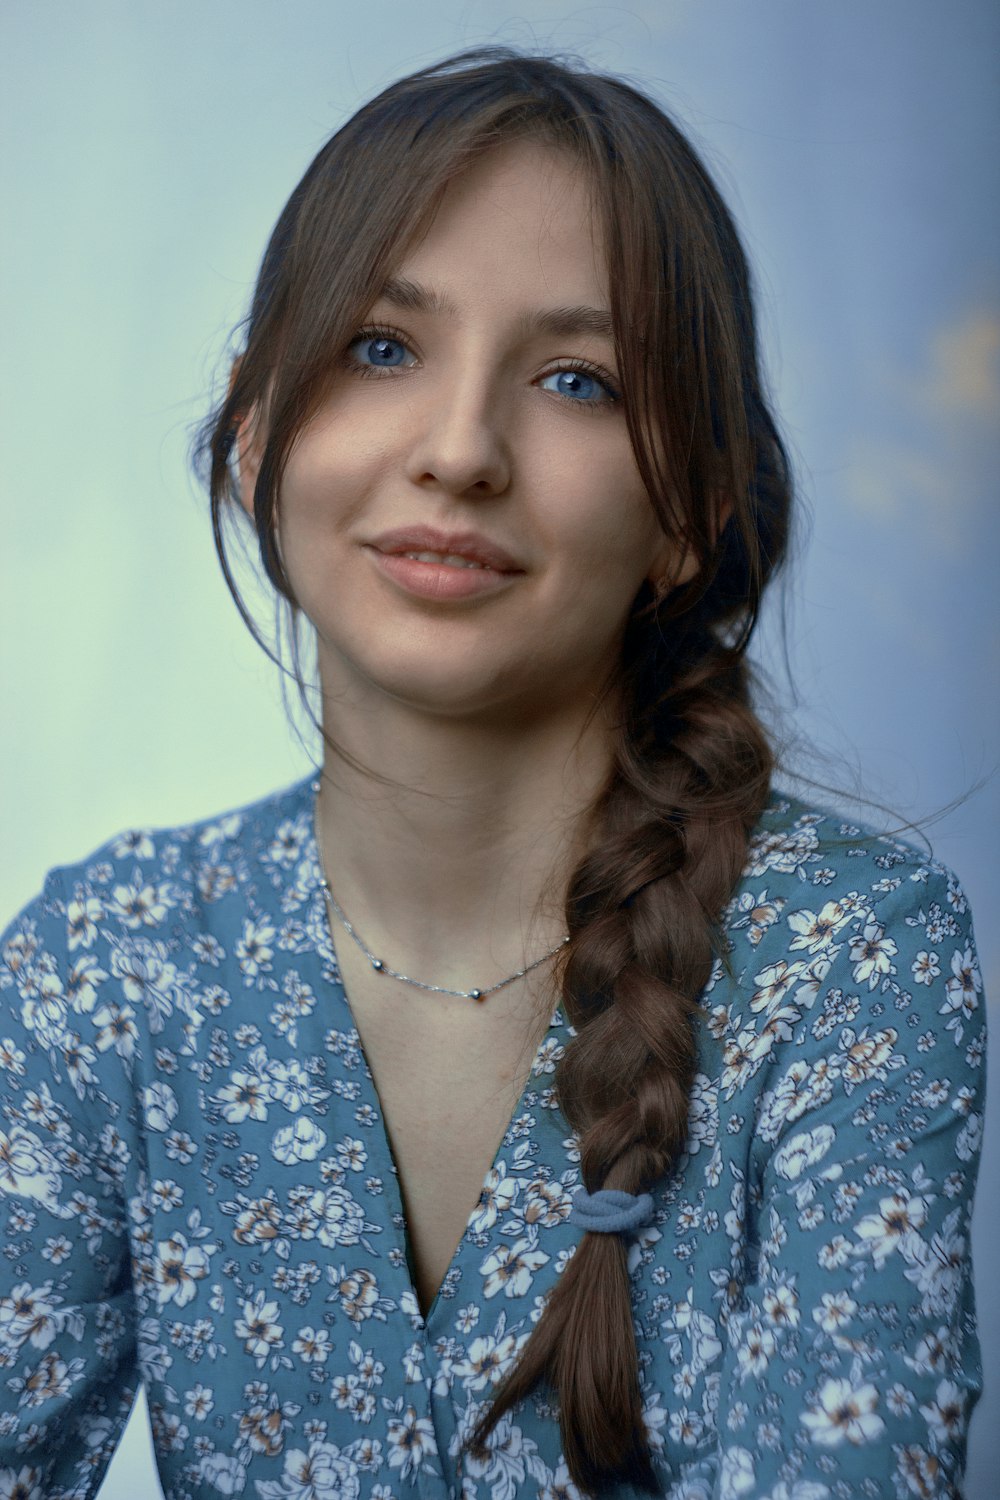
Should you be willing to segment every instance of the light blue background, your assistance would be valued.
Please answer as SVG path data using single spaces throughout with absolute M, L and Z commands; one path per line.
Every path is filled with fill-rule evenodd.
M 813 774 L 840 787 L 859 784 L 905 815 L 924 819 L 995 769 L 998 758 L 997 488 L 1000 327 L 997 190 L 999 9 L 989 0 L 714 0 L 598 5 L 306 0 L 7 1 L 0 19 L 3 220 L 2 329 L 3 578 L 0 599 L 4 717 L 0 907 L 5 919 L 33 894 L 50 864 L 78 859 L 126 824 L 172 824 L 244 802 L 301 774 L 308 760 L 287 730 L 275 675 L 244 633 L 216 571 L 204 503 L 185 471 L 189 432 L 224 375 L 225 334 L 243 313 L 265 238 L 288 192 L 322 141 L 363 99 L 402 73 L 459 48 L 491 40 L 568 51 L 647 83 L 699 142 L 735 209 L 759 275 L 761 321 L 777 403 L 796 460 L 804 511 L 799 564 L 786 594 L 791 662 L 800 701 L 787 722 L 830 755 Z M 974 1238 L 987 1390 L 973 1424 L 968 1500 L 988 1500 L 1000 1461 L 1000 1255 L 997 873 L 998 777 L 929 829 L 937 853 L 958 869 L 972 898 L 991 1007 L 990 1107 Z M 136 1412 L 100 1500 L 132 1500 L 156 1493 L 143 1412 Z M 788 699 L 773 616 L 758 650 Z

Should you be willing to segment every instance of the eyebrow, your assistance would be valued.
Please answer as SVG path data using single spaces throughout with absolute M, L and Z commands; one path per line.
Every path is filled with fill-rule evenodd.
M 543 309 L 522 314 L 517 330 L 523 335 L 539 332 L 559 337 L 570 337 L 581 334 L 590 334 L 611 339 L 613 335 L 612 317 L 608 310 L 586 305 L 574 305 Z M 402 309 L 457 318 L 460 312 L 451 299 L 402 276 L 392 276 L 384 283 L 378 300 L 384 300 Z

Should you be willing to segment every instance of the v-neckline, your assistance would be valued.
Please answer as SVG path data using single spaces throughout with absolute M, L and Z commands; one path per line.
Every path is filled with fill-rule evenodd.
M 530 1066 L 494 1152 L 492 1160 L 481 1180 L 479 1193 L 466 1216 L 465 1223 L 426 1313 L 421 1308 L 415 1280 L 415 1259 L 412 1240 L 404 1203 L 402 1179 L 387 1126 L 385 1113 L 373 1070 L 361 1036 L 342 975 L 334 941 L 329 910 L 324 891 L 320 858 L 311 809 L 307 814 L 308 832 L 305 850 L 316 941 L 320 958 L 330 967 L 352 1030 L 357 1038 L 357 1046 L 370 1094 L 368 1102 L 374 1109 L 382 1146 L 391 1169 L 393 1201 L 390 1219 L 394 1226 L 398 1224 L 410 1298 L 424 1330 L 428 1330 L 441 1300 L 441 1293 L 461 1259 L 468 1240 L 469 1228 L 482 1203 L 483 1191 L 499 1167 L 511 1127 L 523 1112 L 525 1098 L 538 1074 L 539 1060 L 553 1033 L 564 1030 L 565 1022 L 561 999 L 557 998 L 544 1031 L 533 1053 Z

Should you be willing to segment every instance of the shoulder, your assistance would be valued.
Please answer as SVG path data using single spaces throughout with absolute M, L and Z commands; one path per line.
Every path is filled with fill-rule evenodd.
M 210 818 L 170 828 L 131 827 L 107 840 L 84 859 L 49 870 L 40 893 L 15 916 L 0 937 L 0 1000 L 4 1026 L 31 1035 L 32 1044 L 64 1050 L 79 1025 L 103 1018 L 96 1046 L 124 1053 L 132 1005 L 141 1006 L 157 988 L 177 990 L 178 961 L 186 949 L 215 941 L 209 933 L 222 924 L 239 929 L 248 911 L 276 909 L 282 884 L 311 837 L 312 776 L 266 797 Z
M 943 1042 L 951 1050 L 961 1047 L 968 1068 L 977 1069 L 983 1055 L 985 1012 L 969 902 L 956 875 L 927 849 L 842 819 L 837 813 L 809 807 L 789 796 L 776 796 L 753 833 L 743 874 L 722 918 L 727 954 L 717 965 L 708 997 L 716 1037 L 738 1038 L 741 1063 L 778 1063 L 793 1054 L 798 1058 L 883 1032 L 894 1043 L 908 1034 L 919 1052 Z
M 968 902 L 956 873 L 934 857 L 932 849 L 854 822 L 831 810 L 811 807 L 791 795 L 775 793 L 751 836 L 744 868 L 727 914 L 744 912 L 764 890 L 779 912 L 838 907 L 837 919 L 863 910 L 899 924 L 936 904 L 957 920 L 968 916 Z
M 123 830 L 106 840 L 84 859 L 55 867 L 47 873 L 41 893 L 14 917 L 5 935 L 59 911 L 69 919 L 67 937 L 71 948 L 86 942 L 87 918 L 98 910 L 116 916 L 126 927 L 139 928 L 156 924 L 154 908 L 171 902 L 171 894 L 185 887 L 206 888 L 222 866 L 287 865 L 306 841 L 311 825 L 312 776 L 252 802 L 204 819 L 169 827 L 134 826 Z

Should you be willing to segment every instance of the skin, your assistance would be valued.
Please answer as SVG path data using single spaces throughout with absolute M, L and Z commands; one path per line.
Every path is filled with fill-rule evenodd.
M 608 722 L 614 699 L 594 715 L 595 701 L 618 656 L 625 622 L 643 579 L 684 581 L 693 567 L 664 536 L 638 474 L 621 406 L 584 382 L 589 401 L 559 393 L 554 376 L 581 361 L 606 370 L 611 388 L 620 390 L 610 335 L 525 332 L 523 317 L 570 304 L 608 309 L 602 238 L 591 211 L 586 180 L 571 157 L 539 142 L 497 148 L 448 188 L 424 237 L 407 252 L 395 273 L 447 297 L 455 310 L 414 311 L 380 298 L 365 322 L 390 325 L 404 346 L 403 364 L 367 377 L 345 364 L 322 410 L 300 434 L 284 474 L 279 507 L 280 548 L 297 597 L 316 629 L 326 728 L 353 756 L 402 785 L 388 790 L 353 773 L 328 753 L 317 819 L 332 888 L 372 949 L 409 974 L 455 988 L 483 987 L 543 953 L 562 934 L 564 886 L 580 850 L 582 817 L 609 769 Z M 389 528 L 422 522 L 445 529 L 475 529 L 508 549 L 523 570 L 511 586 L 495 594 L 446 604 L 408 596 L 377 570 L 366 544 Z M 251 418 L 240 438 L 242 498 L 250 512 L 259 450 Z M 356 359 L 372 358 L 365 340 L 351 346 Z

